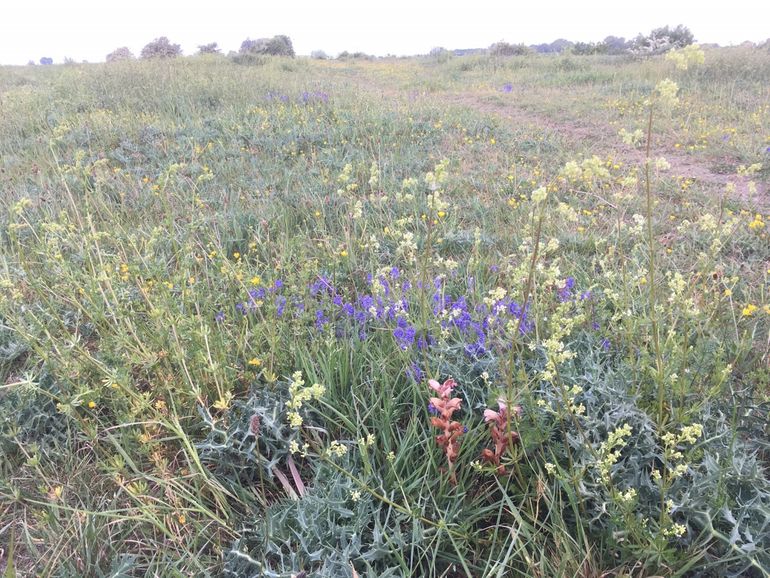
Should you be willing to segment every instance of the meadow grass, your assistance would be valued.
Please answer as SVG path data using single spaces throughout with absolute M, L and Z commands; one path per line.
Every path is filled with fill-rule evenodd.
M 770 54 L 760 49 L 707 50 L 704 63 L 681 71 L 664 58 L 546 56 L 326 61 L 266 59 L 245 67 L 216 56 L 149 62 L 0 69 L 0 544 L 5 576 L 362 576 L 770 576 L 770 482 L 766 472 L 770 378 L 769 239 Z M 661 80 L 677 82 L 676 103 Z

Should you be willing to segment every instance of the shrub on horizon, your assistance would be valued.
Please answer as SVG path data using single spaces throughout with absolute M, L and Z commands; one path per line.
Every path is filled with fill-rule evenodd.
M 207 44 L 198 46 L 198 54 L 221 54 L 221 50 L 218 46 L 217 42 Z
M 121 47 L 116 49 L 110 53 L 106 57 L 106 62 L 117 62 L 127 60 L 131 60 L 135 58 L 131 50 L 127 47 Z
M 672 29 L 668 26 L 657 28 L 653 30 L 646 36 L 640 34 L 631 43 L 630 51 L 635 54 L 642 55 L 649 55 L 662 54 L 670 50 L 686 47 L 694 42 L 694 34 L 685 26 L 680 24 Z
M 160 37 L 147 44 L 142 50 L 140 55 L 142 59 L 161 58 L 173 58 L 181 55 L 182 51 L 179 44 L 172 44 L 166 36 Z
M 489 47 L 488 51 L 491 56 L 500 57 L 515 56 L 526 55 L 532 52 L 531 48 L 523 44 L 511 44 L 507 42 L 501 41 L 493 44 Z
M 239 53 L 243 55 L 250 54 L 257 55 L 285 56 L 294 58 L 295 54 L 291 40 L 287 35 L 277 35 L 271 38 L 262 38 L 254 40 L 248 38 L 242 42 Z

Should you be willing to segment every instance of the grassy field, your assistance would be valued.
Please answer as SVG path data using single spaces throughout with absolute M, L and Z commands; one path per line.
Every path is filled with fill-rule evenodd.
M 0 68 L 0 569 L 11 576 L 121 577 L 156 576 L 510 577 L 770 576 L 770 478 L 767 474 L 770 392 L 770 54 L 765 49 L 708 49 L 704 61 L 681 70 L 671 58 L 543 56 L 356 61 L 264 60 L 245 67 L 218 56 L 95 65 Z

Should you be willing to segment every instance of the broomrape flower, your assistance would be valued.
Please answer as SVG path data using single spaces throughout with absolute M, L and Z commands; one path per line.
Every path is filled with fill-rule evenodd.
M 437 393 L 440 397 L 430 397 L 430 403 L 437 414 L 430 419 L 432 425 L 443 432 L 435 438 L 438 446 L 442 449 L 446 456 L 450 471 L 450 481 L 456 484 L 456 477 L 454 471 L 454 464 L 459 454 L 460 443 L 459 438 L 466 430 L 461 423 L 452 420 L 453 413 L 461 407 L 461 399 L 451 397 L 452 391 L 458 384 L 450 378 L 441 383 L 433 379 L 429 380 L 429 387 Z
M 510 429 L 510 416 L 506 401 L 502 398 L 498 400 L 498 410 L 486 409 L 484 412 L 484 421 L 490 424 L 490 433 L 494 446 L 493 450 L 486 448 L 482 451 L 481 458 L 485 461 L 496 466 L 496 470 L 498 474 L 503 475 L 506 471 L 504 466 L 500 462 L 506 448 L 511 444 L 518 442 L 520 438 L 518 433 Z M 513 409 L 513 414 L 520 416 L 522 412 L 521 406 L 516 405 Z

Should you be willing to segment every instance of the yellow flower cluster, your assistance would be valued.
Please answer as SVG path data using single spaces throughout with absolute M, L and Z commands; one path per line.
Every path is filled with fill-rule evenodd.
M 445 183 L 448 177 L 448 173 L 447 171 L 449 163 L 449 159 L 443 159 L 441 162 L 434 166 L 434 171 L 428 172 L 425 176 L 425 181 L 431 191 L 436 191 Z
M 333 440 L 330 444 L 326 451 L 328 457 L 341 457 L 345 455 L 348 450 L 347 446 L 342 445 L 339 441 Z
M 631 436 L 632 430 L 629 424 L 624 424 L 623 426 L 609 433 L 607 440 L 603 442 L 600 448 L 600 454 L 599 471 L 602 482 L 609 483 L 611 475 L 610 471 L 613 465 L 619 460 L 622 449 L 626 446 L 627 438 Z
M 347 163 L 343 169 L 342 173 L 339 174 L 337 178 L 337 182 L 344 187 L 337 190 L 337 194 L 343 195 L 346 193 L 354 193 L 358 188 L 358 183 L 352 179 L 353 173 L 353 167 L 351 163 Z
M 749 166 L 741 165 L 737 166 L 737 172 L 738 176 L 745 177 L 750 177 L 761 171 L 762 167 L 762 163 L 755 163 Z
M 545 201 L 548 193 L 547 188 L 543 186 L 538 188 L 532 192 L 531 196 L 531 200 L 534 204 L 538 205 Z
M 667 537 L 679 537 L 683 536 L 686 532 L 686 527 L 681 524 L 676 523 L 671 526 L 662 530 L 663 535 Z
M 598 156 L 595 155 L 590 158 L 584 159 L 580 164 L 573 160 L 566 163 L 562 170 L 562 175 L 572 182 L 582 181 L 589 184 L 595 180 L 607 180 L 611 178 L 611 175 L 605 164 Z
M 618 494 L 618 498 L 621 503 L 626 504 L 631 504 L 635 499 L 637 495 L 637 492 L 635 488 L 629 488 L 626 492 L 622 492 Z
M 550 336 L 542 342 L 547 358 L 545 367 L 540 376 L 542 381 L 553 381 L 559 365 L 575 357 L 575 353 L 565 346 L 565 342 L 575 328 L 585 321 L 585 316 L 582 311 L 574 312 L 574 303 L 566 302 L 560 304 L 549 319 Z M 585 409 L 582 405 L 574 405 L 571 400 L 568 405 L 571 412 L 577 415 L 584 413 Z M 578 386 L 573 386 L 572 391 L 572 399 L 582 391 L 575 391 Z
M 763 218 L 761 214 L 757 213 L 752 221 L 748 225 L 749 230 L 756 230 L 764 228 L 765 224 Z
M 696 44 L 691 44 L 683 48 L 671 50 L 666 56 L 666 60 L 674 62 L 677 69 L 682 70 L 686 70 L 691 66 L 705 63 L 705 52 Z
M 290 400 L 285 404 L 289 410 L 287 417 L 290 427 L 297 428 L 303 424 L 303 419 L 299 412 L 304 403 L 312 400 L 321 398 L 325 393 L 326 389 L 323 385 L 316 383 L 309 387 L 305 387 L 305 383 L 301 371 L 296 371 L 292 376 L 292 380 L 289 387 Z
M 628 132 L 625 128 L 621 128 L 619 135 L 622 141 L 627 145 L 635 147 L 641 144 L 644 140 L 644 132 L 638 128 L 632 132 Z
M 376 161 L 373 161 L 370 167 L 370 177 L 368 182 L 371 188 L 374 189 L 378 186 L 379 182 L 380 175 L 379 168 Z
M 681 461 L 684 457 L 683 453 L 677 447 L 684 444 L 694 445 L 701 436 L 703 432 L 703 427 L 699 424 L 693 424 L 688 426 L 684 426 L 678 434 L 670 432 L 664 434 L 661 439 L 664 445 L 664 457 L 670 468 L 670 474 L 672 479 L 684 475 L 687 471 L 688 465 Z M 654 471 L 652 475 L 655 480 L 661 480 L 660 472 Z
M 748 304 L 743 308 L 742 312 L 742 316 L 745 317 L 752 317 L 754 314 L 758 309 L 757 305 L 752 304 Z
M 678 92 L 679 88 L 675 82 L 667 78 L 658 83 L 655 88 L 655 92 L 659 103 L 665 108 L 673 108 L 679 104 Z

